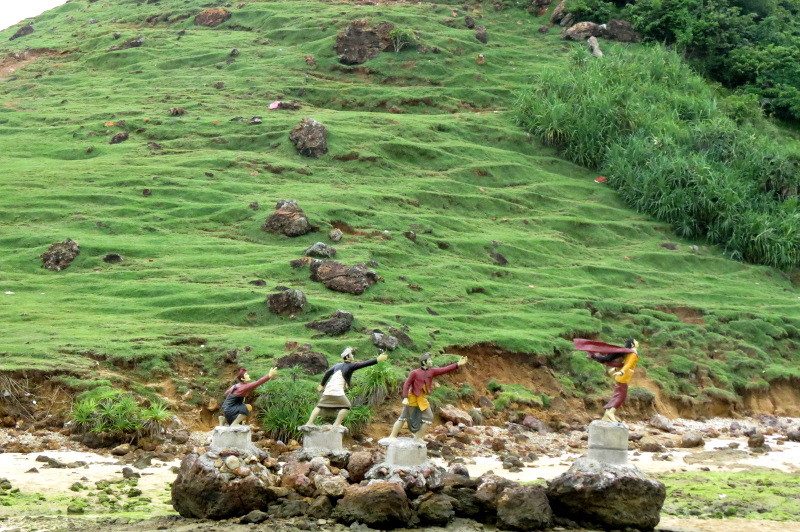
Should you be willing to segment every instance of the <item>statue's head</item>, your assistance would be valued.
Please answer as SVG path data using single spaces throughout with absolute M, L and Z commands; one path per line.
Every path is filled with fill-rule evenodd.
M 344 362 L 353 362 L 354 360 L 354 356 L 355 348 L 347 346 L 344 350 L 340 355 Z
M 424 369 L 428 369 L 432 367 L 433 363 L 432 354 L 429 352 L 425 352 L 420 358 L 420 364 L 423 370 Z
M 638 350 L 639 344 L 637 340 L 632 338 L 625 341 L 625 348 L 636 350 Z
M 247 372 L 246 368 L 243 367 L 239 369 L 239 370 L 236 377 L 237 382 L 249 382 L 251 379 L 248 372 Z

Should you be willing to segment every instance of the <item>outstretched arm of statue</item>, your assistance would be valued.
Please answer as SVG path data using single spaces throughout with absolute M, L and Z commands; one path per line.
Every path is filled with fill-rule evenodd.
M 431 370 L 434 377 L 444 374 L 449 373 L 456 370 L 460 367 L 460 363 L 454 363 L 443 367 L 435 368 Z
M 240 383 L 236 388 L 233 393 L 235 396 L 240 397 L 247 395 L 251 391 L 269 380 L 277 374 L 277 368 L 273 367 L 268 373 L 258 380 L 253 382 L 247 383 Z

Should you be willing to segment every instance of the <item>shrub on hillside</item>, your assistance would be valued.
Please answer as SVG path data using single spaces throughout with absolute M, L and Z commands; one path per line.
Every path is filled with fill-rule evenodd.
M 703 74 L 732 88 L 740 88 L 746 93 L 756 95 L 765 110 L 782 118 L 800 119 L 800 2 L 793 0 L 778 2 L 770 0 L 683 0 L 675 1 L 651 0 L 626 1 L 579 0 L 568 9 L 577 19 L 604 23 L 613 17 L 625 18 L 648 40 L 675 47 Z
M 145 405 L 143 400 L 139 399 L 129 392 L 106 386 L 102 386 L 82 393 L 77 397 L 73 406 L 71 417 L 78 432 L 87 432 L 108 433 L 120 436 L 135 437 L 158 434 L 163 431 L 164 426 L 171 416 L 170 412 L 162 402 L 152 401 Z
M 575 66 L 566 72 L 546 71 L 517 101 L 519 124 L 547 144 L 558 148 L 573 162 L 599 170 L 627 203 L 640 211 L 672 224 L 679 235 L 688 238 L 706 237 L 709 241 L 722 245 L 733 258 L 786 269 L 800 265 L 800 211 L 796 194 L 800 183 L 800 154 L 797 147 L 780 146 L 767 132 L 770 127 L 763 118 L 755 124 L 739 124 L 721 110 L 716 97 L 702 79 L 683 64 L 679 56 L 658 46 L 633 50 L 622 50 L 602 61 L 593 60 L 581 49 L 575 57 Z

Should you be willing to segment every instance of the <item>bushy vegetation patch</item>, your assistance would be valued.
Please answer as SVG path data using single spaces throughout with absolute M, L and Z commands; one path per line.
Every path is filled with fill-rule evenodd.
M 689 238 L 702 238 L 723 245 L 732 258 L 788 269 L 800 265 L 800 215 L 797 193 L 800 182 L 800 152 L 795 144 L 781 145 L 771 135 L 767 121 L 754 117 L 739 122 L 720 108 L 717 98 L 699 76 L 691 72 L 678 55 L 657 46 L 633 50 L 620 49 L 599 62 L 585 52 L 577 53 L 569 72 L 543 72 L 529 90 L 522 92 L 518 102 L 519 123 L 545 143 L 559 149 L 569 160 L 599 170 L 632 207 L 673 225 L 677 234 Z
M 71 417 L 76 429 L 80 432 L 108 433 L 116 436 L 134 438 L 139 436 L 160 434 L 171 417 L 171 414 L 164 403 L 159 401 L 145 401 L 129 392 L 105 386 L 101 386 L 82 393 L 78 395 L 73 406 Z
M 796 0 L 683 0 L 679 1 L 641 0 L 634 1 L 579 0 L 569 8 L 578 20 L 588 20 L 603 24 L 613 17 L 627 18 L 647 40 L 673 46 L 701 73 L 732 88 L 738 88 L 752 110 L 758 104 L 768 113 L 790 120 L 800 120 L 800 3 Z

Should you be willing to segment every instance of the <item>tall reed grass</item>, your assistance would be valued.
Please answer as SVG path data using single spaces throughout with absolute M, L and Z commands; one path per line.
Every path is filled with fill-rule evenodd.
M 797 195 L 800 184 L 800 149 L 795 142 L 783 145 L 776 129 L 758 112 L 737 101 L 728 102 L 722 99 L 673 52 L 658 46 L 620 49 L 598 61 L 582 50 L 575 54 L 572 69 L 546 72 L 538 76 L 531 88 L 520 93 L 517 102 L 518 123 L 544 143 L 560 150 L 571 161 L 600 171 L 630 206 L 672 225 L 681 237 L 706 239 L 725 248 L 732 258 L 787 269 L 800 266 L 800 212 Z

